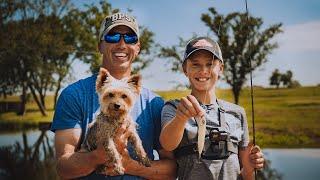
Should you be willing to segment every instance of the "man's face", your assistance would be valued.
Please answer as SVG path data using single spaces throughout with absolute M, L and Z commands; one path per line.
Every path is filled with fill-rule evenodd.
M 219 75 L 221 75 L 223 70 L 223 66 L 219 60 L 217 59 L 213 60 L 213 54 L 205 50 L 199 50 L 195 52 L 187 59 L 186 65 L 185 63 L 184 68 L 185 75 L 189 78 L 189 79 L 192 89 L 200 91 L 204 91 L 211 90 L 215 85 L 218 80 Z
M 112 75 L 113 72 L 118 72 L 116 73 L 131 71 L 131 66 L 132 62 L 137 56 L 140 50 L 140 45 L 139 40 L 137 43 L 133 44 L 126 44 L 122 36 L 120 40 L 118 43 L 108 43 L 104 41 L 101 41 L 99 45 L 99 50 L 103 55 L 103 66 L 108 68 L 106 69 L 108 69 Z M 134 33 L 129 27 L 120 25 L 121 26 L 117 26 L 110 30 L 108 34 L 116 33 L 125 34 L 134 34 Z

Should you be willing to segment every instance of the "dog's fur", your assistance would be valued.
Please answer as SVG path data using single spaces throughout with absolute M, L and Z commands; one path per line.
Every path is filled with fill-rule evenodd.
M 141 79 L 140 75 L 133 75 L 127 79 L 117 80 L 110 75 L 106 69 L 100 67 L 100 71 L 96 81 L 96 90 L 99 96 L 99 100 L 101 112 L 89 129 L 86 139 L 81 148 L 87 151 L 92 151 L 97 148 L 97 145 L 100 144 L 104 147 L 107 157 L 111 161 L 106 164 L 98 167 L 97 171 L 102 173 L 106 171 L 108 165 L 113 164 L 114 172 L 118 174 L 123 174 L 124 170 L 121 159 L 121 155 L 117 150 L 114 140 L 117 130 L 121 127 L 126 127 L 126 133 L 129 133 L 128 141 L 131 142 L 134 148 L 138 161 L 146 166 L 150 166 L 150 161 L 148 158 L 146 153 L 143 148 L 142 143 L 136 131 L 136 124 L 132 119 L 129 113 L 134 104 L 135 98 L 139 95 L 141 87 Z

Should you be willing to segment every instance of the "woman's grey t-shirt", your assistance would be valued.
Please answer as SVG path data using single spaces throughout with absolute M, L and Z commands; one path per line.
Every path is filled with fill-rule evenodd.
M 194 154 L 186 156 L 181 157 L 177 159 L 178 167 L 178 179 L 185 180 L 193 180 L 197 179 L 206 180 L 232 180 L 239 179 L 240 172 L 240 168 L 239 159 L 237 154 L 232 153 L 227 159 L 219 160 L 213 160 L 199 159 L 198 154 Z M 219 105 L 224 109 L 227 113 L 224 113 L 226 123 L 225 127 L 220 128 L 225 131 L 230 133 L 233 138 L 238 140 L 238 148 L 244 148 L 248 146 L 249 140 L 247 121 L 244 109 L 239 106 L 222 100 L 218 100 L 219 104 L 220 105 L 216 103 L 210 105 L 202 106 L 206 112 L 206 121 L 211 123 L 209 124 L 219 127 L 219 121 L 218 117 L 219 113 L 218 110 Z M 197 126 L 195 121 L 193 118 L 188 120 L 185 126 L 185 131 L 182 139 L 178 147 L 184 146 L 192 142 L 197 142 Z M 162 110 L 161 121 L 162 129 L 165 124 L 172 120 L 175 116 L 176 112 L 176 107 L 179 103 L 176 99 L 175 101 L 171 101 L 164 106 Z

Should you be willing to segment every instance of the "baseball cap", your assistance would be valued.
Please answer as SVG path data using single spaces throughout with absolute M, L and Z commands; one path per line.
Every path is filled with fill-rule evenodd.
M 210 52 L 223 63 L 222 53 L 218 43 L 207 37 L 200 37 L 192 39 L 187 43 L 187 44 L 184 55 L 183 63 L 187 58 L 189 58 L 191 54 L 199 50 L 206 50 Z
M 133 30 L 133 31 L 138 37 L 139 39 L 139 30 L 137 20 L 133 17 L 128 14 L 124 13 L 117 13 L 105 17 L 105 18 L 101 24 L 99 34 L 99 41 L 101 40 L 104 35 L 108 33 L 111 29 L 117 26 L 122 25 L 126 26 Z

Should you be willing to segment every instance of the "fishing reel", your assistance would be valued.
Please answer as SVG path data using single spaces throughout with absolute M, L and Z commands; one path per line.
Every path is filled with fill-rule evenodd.
M 224 131 L 219 131 L 219 129 L 217 128 L 210 128 L 209 131 L 209 133 L 206 138 L 210 145 L 206 147 L 205 152 L 204 150 L 201 156 L 205 159 L 212 160 L 225 159 L 229 157 L 230 153 L 228 150 L 228 142 L 230 142 L 230 137 L 228 133 Z

